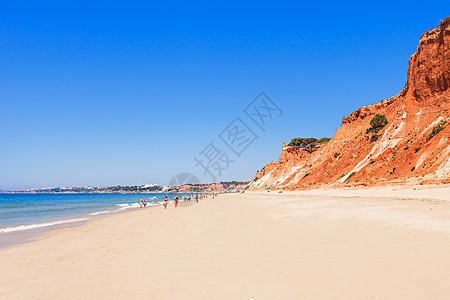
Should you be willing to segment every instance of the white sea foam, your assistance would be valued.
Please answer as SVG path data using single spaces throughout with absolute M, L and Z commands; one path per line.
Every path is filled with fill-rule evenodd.
M 94 216 L 97 215 L 109 213 L 114 212 L 111 210 L 106 210 L 104 211 L 100 211 L 89 214 L 90 215 Z
M 47 227 L 55 225 L 59 225 L 69 223 L 79 222 L 92 219 L 88 217 L 80 217 L 82 218 L 77 218 L 62 220 L 53 221 L 51 222 L 41 223 L 22 225 L 0 228 L 0 233 L 7 233 L 19 231 L 24 231 L 38 228 Z M 139 203 L 120 203 L 115 205 L 119 208 L 113 209 L 94 212 L 89 214 L 90 216 L 94 216 L 111 213 L 118 212 L 132 208 L 138 208 L 140 207 Z M 157 206 L 162 204 L 162 201 L 157 201 L 153 202 L 148 202 L 147 206 Z
M 45 227 L 69 223 L 79 222 L 84 221 L 90 219 L 88 218 L 74 218 L 76 219 L 71 219 L 55 221 L 51 222 L 25 225 L 16 226 L 14 227 L 10 227 L 0 228 L 0 233 L 6 233 L 18 231 L 23 231 L 28 230 Z
M 127 203 L 124 203 L 120 204 L 116 204 L 119 208 L 112 210 L 108 210 L 95 212 L 90 214 L 91 215 L 97 215 L 110 213 L 117 212 L 132 208 L 138 208 L 140 207 L 139 203 L 133 203 L 131 204 Z
M 139 203 L 135 202 L 137 203 L 128 204 L 130 203 L 117 204 L 115 205 L 121 207 L 117 210 L 123 210 L 131 208 L 138 208 L 140 207 Z

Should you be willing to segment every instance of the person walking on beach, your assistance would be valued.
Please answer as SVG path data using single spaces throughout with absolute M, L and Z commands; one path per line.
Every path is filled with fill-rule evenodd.
M 143 203 L 144 209 L 147 205 L 147 200 L 145 199 L 144 198 Z
M 197 192 L 195 197 L 196 203 L 198 203 L 198 199 L 199 197 Z
M 175 200 L 174 207 L 176 208 L 178 206 L 178 202 L 179 202 L 178 196 L 176 196 L 174 202 Z
M 141 209 L 142 207 L 143 209 L 143 200 L 141 199 L 139 203 Z
M 168 198 L 166 195 L 163 203 L 164 209 L 166 209 L 168 204 Z

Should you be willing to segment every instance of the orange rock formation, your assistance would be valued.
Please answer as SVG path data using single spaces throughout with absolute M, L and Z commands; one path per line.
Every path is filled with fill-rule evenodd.
M 286 189 L 297 189 L 329 186 L 397 184 L 414 183 L 450 183 L 450 126 L 447 126 L 450 114 L 450 16 L 436 28 L 426 32 L 422 35 L 416 51 L 410 58 L 406 85 L 398 95 L 374 104 L 360 108 L 343 119 L 342 124 L 330 141 L 309 151 L 288 146 L 285 142 L 278 162 L 271 162 L 258 172 L 249 187 L 253 189 L 273 188 Z M 378 132 L 378 139 L 371 142 L 372 133 L 366 134 L 366 129 L 370 127 L 370 121 L 377 113 L 385 115 L 389 124 Z M 433 129 L 441 123 L 441 131 L 430 138 Z

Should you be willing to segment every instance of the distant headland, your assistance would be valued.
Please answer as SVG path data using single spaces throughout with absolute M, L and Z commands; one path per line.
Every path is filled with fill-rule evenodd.
M 100 193 L 198 193 L 219 192 L 240 190 L 246 188 L 251 181 L 223 181 L 225 182 L 213 183 L 194 183 L 172 186 L 153 184 L 126 186 L 121 186 L 121 185 L 106 187 L 88 186 L 78 187 L 80 186 L 68 187 L 58 187 L 38 188 L 19 190 L 8 191 L 4 190 L 0 190 L 0 193 L 9 194 L 25 193 L 30 194 L 35 194 L 56 193 L 60 194 L 81 193 L 93 193 L 91 194 Z

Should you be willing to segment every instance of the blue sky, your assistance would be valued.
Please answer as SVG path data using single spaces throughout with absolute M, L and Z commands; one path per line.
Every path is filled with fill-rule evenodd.
M 342 118 L 361 106 L 376 102 L 398 93 L 404 87 L 409 56 L 414 53 L 421 34 L 446 17 L 442 12 L 448 3 L 425 5 L 419 3 L 384 1 L 368 4 L 361 2 L 253 2 L 227 1 L 214 3 L 166 1 L 159 3 L 132 2 L 34 2 L 3 2 L 0 14 L 0 189 L 16 189 L 51 186 L 165 184 L 179 172 L 191 172 L 204 181 L 211 181 L 195 164 L 194 159 L 212 140 L 235 161 L 216 181 L 251 179 L 257 169 L 278 158 L 282 143 L 296 137 L 332 137 Z M 259 138 L 252 143 L 239 158 L 234 156 L 218 138 L 218 134 L 236 117 L 241 117 L 250 126 L 254 126 L 242 111 L 263 90 L 283 111 L 283 115 L 272 120 L 265 131 L 252 127 Z

